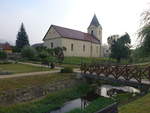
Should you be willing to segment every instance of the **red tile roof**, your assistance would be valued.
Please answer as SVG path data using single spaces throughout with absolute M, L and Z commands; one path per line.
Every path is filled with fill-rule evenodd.
M 12 48 L 9 43 L 3 43 L 5 44 L 0 44 L 0 48 L 4 50 L 12 50 Z
M 58 26 L 54 25 L 51 25 L 50 29 L 52 26 L 62 37 L 78 40 L 89 41 L 90 42 L 100 44 L 100 42 L 97 38 L 96 40 L 96 37 L 93 36 L 88 33 L 86 33 L 79 31 L 71 29 Z

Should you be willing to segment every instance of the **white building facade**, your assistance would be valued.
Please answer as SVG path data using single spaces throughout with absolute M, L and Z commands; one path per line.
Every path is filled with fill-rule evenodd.
M 87 57 L 102 57 L 102 28 L 97 19 L 96 15 L 95 14 L 87 30 L 89 32 L 87 33 L 86 33 L 79 31 L 62 27 L 54 25 L 51 25 L 46 34 L 43 40 L 44 42 L 44 44 L 42 44 L 48 48 L 65 47 L 66 49 L 66 51 L 64 51 L 64 55 L 67 56 Z

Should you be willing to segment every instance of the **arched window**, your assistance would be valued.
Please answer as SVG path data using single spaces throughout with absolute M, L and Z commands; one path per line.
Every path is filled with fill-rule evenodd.
M 73 44 L 71 44 L 71 51 L 73 51 Z
M 91 32 L 91 35 L 93 35 L 93 29 Z
M 85 45 L 83 45 L 83 52 L 85 52 Z
M 52 41 L 51 44 L 51 48 L 55 47 L 54 46 Z

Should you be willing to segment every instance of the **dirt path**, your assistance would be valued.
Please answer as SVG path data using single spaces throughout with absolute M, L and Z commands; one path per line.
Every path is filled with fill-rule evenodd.
M 41 71 L 43 72 L 39 71 L 41 72 L 37 72 L 23 73 L 16 74 L 4 75 L 0 75 L 0 79 L 7 78 L 19 77 L 28 76 L 37 75 L 48 74 L 60 72 L 60 70 L 55 70 L 51 71 Z
M 31 66 L 44 67 L 49 68 L 47 65 L 37 64 L 26 62 L 18 62 L 21 64 L 31 65 Z M 61 69 L 63 67 L 55 67 L 55 69 Z

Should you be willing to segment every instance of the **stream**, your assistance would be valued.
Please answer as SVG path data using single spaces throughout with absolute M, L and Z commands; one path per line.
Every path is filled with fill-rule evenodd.
M 119 91 L 120 93 L 120 91 L 123 92 L 136 93 L 140 93 L 140 90 L 137 89 L 133 87 L 127 86 L 115 86 L 107 85 L 103 85 L 99 87 L 98 87 L 96 92 L 91 92 L 86 95 L 86 96 L 72 100 L 65 103 L 64 106 L 61 107 L 55 110 L 48 112 L 49 113 L 65 113 L 70 111 L 76 108 L 84 109 L 87 105 L 89 105 L 90 102 L 96 99 L 100 96 L 107 97 L 107 98 L 112 97 L 109 95 L 112 95 Z

